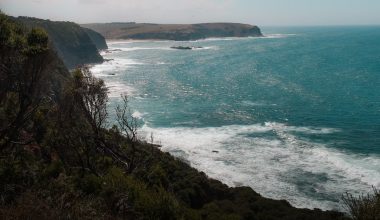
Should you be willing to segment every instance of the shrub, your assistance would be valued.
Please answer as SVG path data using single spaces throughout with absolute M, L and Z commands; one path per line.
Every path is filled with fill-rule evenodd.
M 367 195 L 362 195 L 358 197 L 354 197 L 352 194 L 348 193 L 345 194 L 342 199 L 346 208 L 351 216 L 354 220 L 380 220 L 380 191 L 374 187 L 373 188 L 373 194 L 368 193 Z
M 96 194 L 101 191 L 102 187 L 102 179 L 92 174 L 88 174 L 82 178 L 80 178 L 78 182 L 78 186 L 84 193 L 91 194 Z
M 47 166 L 46 167 L 44 171 L 44 175 L 47 178 L 57 178 L 62 171 L 63 173 L 63 166 L 61 162 L 59 161 L 55 161 L 53 162 Z

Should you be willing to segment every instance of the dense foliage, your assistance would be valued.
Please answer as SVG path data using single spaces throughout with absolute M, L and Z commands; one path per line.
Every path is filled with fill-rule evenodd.
M 124 97 L 124 105 L 117 107 L 119 125 L 108 129 L 107 122 L 107 89 L 103 81 L 95 78 L 87 68 L 75 70 L 70 76 L 49 46 L 46 32 L 41 29 L 26 30 L 12 21 L 7 16 L 0 14 L 0 174 L 0 218 L 13 219 L 211 219 L 344 219 L 343 214 L 336 212 L 325 212 L 318 210 L 296 209 L 287 202 L 263 198 L 248 187 L 230 188 L 218 181 L 210 179 L 185 163 L 159 150 L 158 146 L 140 141 L 136 137 L 136 124 L 128 109 L 128 100 Z
M 93 31 L 81 27 L 77 24 L 70 22 L 62 22 L 46 20 L 28 17 L 18 17 L 16 20 L 23 23 L 25 25 L 30 28 L 42 28 L 46 30 L 53 45 L 59 56 L 63 61 L 67 68 L 72 69 L 87 63 L 99 63 L 103 61 L 103 58 L 99 55 L 98 49 L 106 49 L 106 44 L 104 38 L 99 34 Z

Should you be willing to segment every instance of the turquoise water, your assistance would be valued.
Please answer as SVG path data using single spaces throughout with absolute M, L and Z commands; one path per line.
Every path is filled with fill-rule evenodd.
M 109 41 L 110 52 L 103 54 L 105 58 L 114 60 L 92 67 L 95 75 L 104 79 L 110 89 L 110 109 L 119 103 L 121 93 L 128 93 L 135 116 L 141 119 L 140 136 L 145 137 L 153 133 L 155 143 L 163 144 L 163 150 L 183 159 L 199 169 L 231 186 L 247 185 L 265 196 L 277 199 L 286 199 L 298 207 L 330 209 L 340 209 L 339 198 L 347 191 L 357 194 L 369 191 L 372 185 L 380 187 L 380 27 L 325 27 L 299 28 L 264 28 L 265 38 L 240 38 L 212 39 L 189 42 L 153 41 Z M 180 46 L 200 46 L 204 48 L 192 50 L 176 50 L 169 47 Z

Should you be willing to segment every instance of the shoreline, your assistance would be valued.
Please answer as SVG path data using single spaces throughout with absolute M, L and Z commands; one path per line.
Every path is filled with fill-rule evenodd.
M 217 40 L 230 40 L 249 39 L 255 39 L 266 38 L 270 38 L 270 35 L 264 35 L 262 36 L 257 36 L 237 37 L 214 37 L 204 38 L 189 40 L 180 40 L 160 39 L 117 39 L 105 38 L 106 42 L 114 43 L 118 43 L 118 42 L 122 43 L 126 43 L 131 42 L 129 43 L 148 42 L 199 42 Z
M 221 178 L 217 176 L 213 175 L 213 171 L 202 169 L 201 167 L 194 165 L 192 161 L 174 154 L 173 153 L 170 146 L 164 144 L 158 144 L 161 146 L 160 150 L 164 153 L 168 153 L 174 157 L 179 159 L 198 171 L 199 172 L 205 172 L 207 176 L 208 176 L 213 179 L 220 181 L 224 184 L 228 185 L 230 187 L 241 187 L 243 186 L 248 187 L 255 191 L 258 190 L 253 187 L 248 183 L 239 181 L 232 181 L 237 183 L 235 184 L 231 184 L 232 180 L 226 182 L 224 178 Z M 317 208 L 326 211 L 332 211 L 337 210 L 333 207 L 329 208 L 323 208 L 320 206 L 302 206 L 294 204 L 294 200 L 293 202 L 291 202 L 292 206 L 298 208 L 303 209 L 301 208 L 313 209 Z M 147 135 L 144 135 L 144 139 L 145 141 L 149 140 L 149 136 L 150 130 L 160 130 L 160 128 L 149 127 L 148 129 L 144 129 L 146 131 L 142 131 L 142 132 Z M 285 199 L 286 201 L 290 200 L 283 197 L 276 196 L 269 196 L 267 195 L 263 198 L 268 198 L 277 200 L 281 199 Z M 220 149 L 215 148 L 219 155 L 219 153 Z M 129 92 L 128 93 L 128 94 L 133 96 L 133 93 Z M 115 95 L 110 98 L 116 98 L 119 96 L 115 96 Z M 105 80 L 107 86 L 110 83 L 106 81 Z M 161 137 L 159 140 L 160 143 L 162 142 Z M 182 148 L 178 148 L 178 150 L 182 150 Z M 212 150 L 214 149 L 210 149 L 210 155 Z M 103 77 L 101 76 L 96 76 L 101 78 Z M 261 191 L 260 194 L 264 194 Z M 223 126 L 221 128 L 225 127 L 227 126 Z M 175 129 L 174 127 L 171 129 Z M 133 43 L 135 42 L 130 42 Z M 95 66 L 97 65 L 92 65 Z
M 262 36 L 258 36 L 238 37 L 218 37 L 214 38 L 214 37 L 198 39 L 196 40 L 181 40 L 181 41 L 165 39 L 112 39 L 106 38 L 107 45 L 111 44 L 126 43 L 139 43 L 158 42 L 156 43 L 165 42 L 174 42 L 172 43 L 179 42 L 197 42 L 218 41 L 222 41 L 239 40 L 260 39 L 267 39 L 284 38 L 293 36 L 297 36 L 299 34 L 265 34 Z
M 308 208 L 313 208 L 318 207 L 320 206 L 308 206 Z M 324 209 L 323 207 L 323 210 L 332 210 L 334 209 L 333 207 L 329 209 Z M 283 197 L 268 197 L 271 198 L 285 198 Z M 206 170 L 199 169 L 199 167 L 196 168 L 201 171 L 205 171 Z M 258 189 L 256 188 L 255 188 L 251 186 L 249 186 L 253 189 Z M 133 39 L 132 41 L 130 41 L 128 42 L 134 43 Z M 212 177 L 215 178 L 216 179 L 218 179 L 218 178 L 214 176 Z M 250 185 L 246 183 L 244 184 L 242 185 Z M 299 207 L 306 207 L 304 206 L 296 206 Z M 340 159 L 341 159 L 341 157 L 337 158 Z M 163 152 L 167 152 L 169 151 L 165 151 Z M 194 165 L 191 166 L 194 167 Z M 259 192 L 261 192 L 260 189 Z M 295 204 L 293 203 L 292 203 L 293 205 Z M 212 146 L 214 145 L 209 145 Z M 356 169 L 355 166 L 354 168 Z M 224 182 L 226 181 L 221 181 Z M 229 185 L 231 186 L 230 183 Z M 145 40 L 144 42 L 146 42 Z M 339 156 L 338 154 L 337 156 Z M 332 159 L 334 159 L 333 157 Z M 219 179 L 219 181 L 220 179 L 219 177 Z

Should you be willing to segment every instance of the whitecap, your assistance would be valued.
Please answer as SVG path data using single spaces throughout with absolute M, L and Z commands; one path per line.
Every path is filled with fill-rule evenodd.
M 129 48 L 121 47 L 116 47 L 118 48 L 114 48 L 112 49 L 119 50 L 125 52 L 133 51 L 144 50 L 171 50 L 171 48 L 169 47 L 127 47 Z
M 107 40 L 106 42 L 108 46 L 110 46 L 118 44 L 127 44 L 134 43 L 134 41 L 128 40 Z
M 268 104 L 267 102 L 263 101 L 254 101 L 256 102 L 252 101 L 246 100 L 241 102 L 243 106 L 271 106 L 271 105 L 273 106 L 274 104 Z
M 138 111 L 134 111 L 132 114 L 132 118 L 133 117 L 137 119 L 142 120 L 144 115 L 147 113 L 142 113 Z
M 98 77 L 102 77 L 113 76 L 109 74 L 115 74 L 119 71 L 123 71 L 128 68 L 137 65 L 144 65 L 144 63 L 142 62 L 137 61 L 133 59 L 117 58 L 104 62 L 101 64 L 93 65 L 90 69 L 93 74 Z
M 329 133 L 340 132 L 339 129 L 289 126 L 281 123 L 268 122 L 264 124 L 244 125 L 235 125 L 218 127 L 198 128 L 179 127 L 175 128 L 152 128 L 145 125 L 141 130 L 147 134 L 153 133 L 155 139 L 163 145 L 163 151 L 170 152 L 182 151 L 181 157 L 189 161 L 196 168 L 207 173 L 210 177 L 218 179 L 230 186 L 243 185 L 251 186 L 255 190 L 265 196 L 276 199 L 285 199 L 295 206 L 304 208 L 341 209 L 339 202 L 341 195 L 346 192 L 357 194 L 364 193 L 371 189 L 371 185 L 380 186 L 380 156 L 368 155 L 357 155 L 332 149 L 328 145 L 302 140 L 292 132 L 325 134 Z
M 269 39 L 283 38 L 292 37 L 290 36 L 295 36 L 298 34 L 266 34 L 268 35 L 264 35 L 264 36 L 260 38 Z
M 219 48 L 220 47 L 212 46 L 205 46 L 203 47 L 195 48 L 192 50 L 218 50 Z
M 120 98 L 122 94 L 134 95 L 136 92 L 136 90 L 131 86 L 121 83 L 117 81 L 107 81 L 106 83 L 108 90 L 108 97 L 111 98 Z

